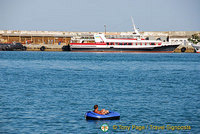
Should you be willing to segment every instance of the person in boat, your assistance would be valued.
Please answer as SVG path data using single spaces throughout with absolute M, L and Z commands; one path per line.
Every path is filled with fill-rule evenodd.
M 109 113 L 109 110 L 102 109 L 101 111 L 98 111 L 98 105 L 94 105 L 94 111 L 92 111 L 98 114 L 104 115 Z

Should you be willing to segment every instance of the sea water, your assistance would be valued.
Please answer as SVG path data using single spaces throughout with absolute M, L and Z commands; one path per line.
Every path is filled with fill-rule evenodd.
M 90 133 L 106 133 L 101 130 L 101 126 L 105 124 L 109 127 L 107 133 L 115 133 L 119 132 L 126 133 L 200 133 L 200 55 L 192 53 L 190 54 L 183 53 L 175 54 L 159 54 L 111 53 L 83 53 L 61 52 L 0 52 L 0 133 Z M 95 104 L 98 104 L 100 109 L 104 108 L 112 111 L 119 112 L 121 116 L 120 120 L 86 121 L 84 115 L 86 112 L 92 110 Z

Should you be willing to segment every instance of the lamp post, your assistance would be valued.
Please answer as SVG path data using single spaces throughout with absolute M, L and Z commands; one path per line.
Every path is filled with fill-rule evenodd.
M 106 23 L 104 26 L 105 30 L 105 35 L 106 33 Z

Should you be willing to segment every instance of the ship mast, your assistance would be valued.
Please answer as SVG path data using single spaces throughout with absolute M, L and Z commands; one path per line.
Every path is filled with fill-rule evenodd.
M 140 34 L 138 30 L 137 30 L 135 25 L 134 22 L 132 15 L 131 17 L 133 28 L 134 33 L 133 34 L 137 35 L 135 36 L 140 36 Z

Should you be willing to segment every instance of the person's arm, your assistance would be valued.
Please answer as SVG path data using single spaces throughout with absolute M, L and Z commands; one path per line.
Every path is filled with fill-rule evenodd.
M 100 111 L 95 111 L 95 113 L 103 115 L 104 114 Z

